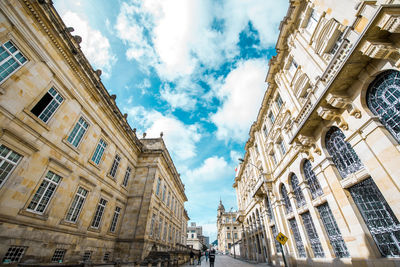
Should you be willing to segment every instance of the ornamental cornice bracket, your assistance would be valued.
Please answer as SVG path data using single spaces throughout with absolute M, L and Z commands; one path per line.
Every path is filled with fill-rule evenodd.
M 298 139 L 302 145 L 306 146 L 311 148 L 313 153 L 317 153 L 315 154 L 322 155 L 321 150 L 316 144 L 316 140 L 312 137 L 300 134 L 298 137 Z
M 317 110 L 317 114 L 323 119 L 329 121 L 335 121 L 341 129 L 345 131 L 348 130 L 348 124 L 340 114 L 338 110 L 326 107 L 319 106 Z
M 349 113 L 352 117 L 353 116 L 358 119 L 361 118 L 361 111 L 356 107 L 348 96 L 338 95 L 334 95 L 336 94 L 329 93 L 327 97 L 326 98 L 327 103 L 331 105 L 333 107 L 341 109 L 346 109 Z
M 386 41 L 376 40 L 365 40 L 361 46 L 360 51 L 362 54 L 367 56 L 371 58 L 380 59 L 384 59 L 393 58 L 392 54 L 397 53 L 397 55 L 400 51 L 399 48 L 398 48 L 390 42 Z
M 386 15 L 385 13 L 377 24 L 378 27 L 382 29 L 380 30 L 385 30 L 390 32 L 393 33 L 400 33 L 400 15 L 398 14 L 392 14 L 386 13 Z
M 297 151 L 301 153 L 304 153 L 311 162 L 314 162 L 314 158 L 311 152 L 311 146 L 303 145 L 297 138 L 296 141 L 293 143 L 295 144 L 294 147 L 295 151 Z

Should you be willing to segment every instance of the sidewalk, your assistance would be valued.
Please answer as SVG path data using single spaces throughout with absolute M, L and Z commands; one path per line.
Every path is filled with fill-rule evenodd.
M 258 267 L 271 266 L 265 263 L 254 263 L 245 261 L 241 259 L 234 259 L 233 257 L 225 255 L 216 255 L 216 257 L 214 265 L 216 267 L 245 267 L 256 266 Z M 209 261 L 207 262 L 205 261 L 205 257 L 203 256 L 201 261 L 201 265 L 189 265 L 190 264 L 180 265 L 183 267 L 187 267 L 191 266 L 196 267 L 209 267 Z M 197 264 L 197 260 L 194 262 Z

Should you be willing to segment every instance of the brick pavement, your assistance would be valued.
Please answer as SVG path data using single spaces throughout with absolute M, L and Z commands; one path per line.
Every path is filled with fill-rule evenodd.
M 270 266 L 266 264 L 259 264 L 249 263 L 241 260 L 235 259 L 229 256 L 225 255 L 216 255 L 215 264 L 214 262 L 214 267 L 244 267 L 257 266 L 259 267 Z M 209 262 L 205 262 L 205 257 L 202 257 L 201 265 L 191 265 L 187 264 L 180 266 L 183 267 L 187 267 L 191 266 L 196 267 L 210 267 Z M 197 264 L 197 259 L 196 262 Z

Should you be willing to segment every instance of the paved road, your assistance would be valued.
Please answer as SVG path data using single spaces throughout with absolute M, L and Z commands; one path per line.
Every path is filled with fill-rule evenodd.
M 261 267 L 268 266 L 270 265 L 262 264 L 254 264 L 232 258 L 232 257 L 224 255 L 216 255 L 216 257 L 214 265 L 216 267 L 245 267 L 256 266 Z M 182 267 L 190 267 L 188 266 L 195 267 L 209 267 L 209 262 L 206 262 L 204 257 L 202 257 L 201 265 L 191 265 L 185 264 L 187 265 L 182 265 Z

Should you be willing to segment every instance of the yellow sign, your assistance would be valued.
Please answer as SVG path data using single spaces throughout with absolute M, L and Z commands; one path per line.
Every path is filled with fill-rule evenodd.
M 283 245 L 287 242 L 288 238 L 289 237 L 287 237 L 283 234 L 280 232 L 279 233 L 276 237 L 276 240 Z

